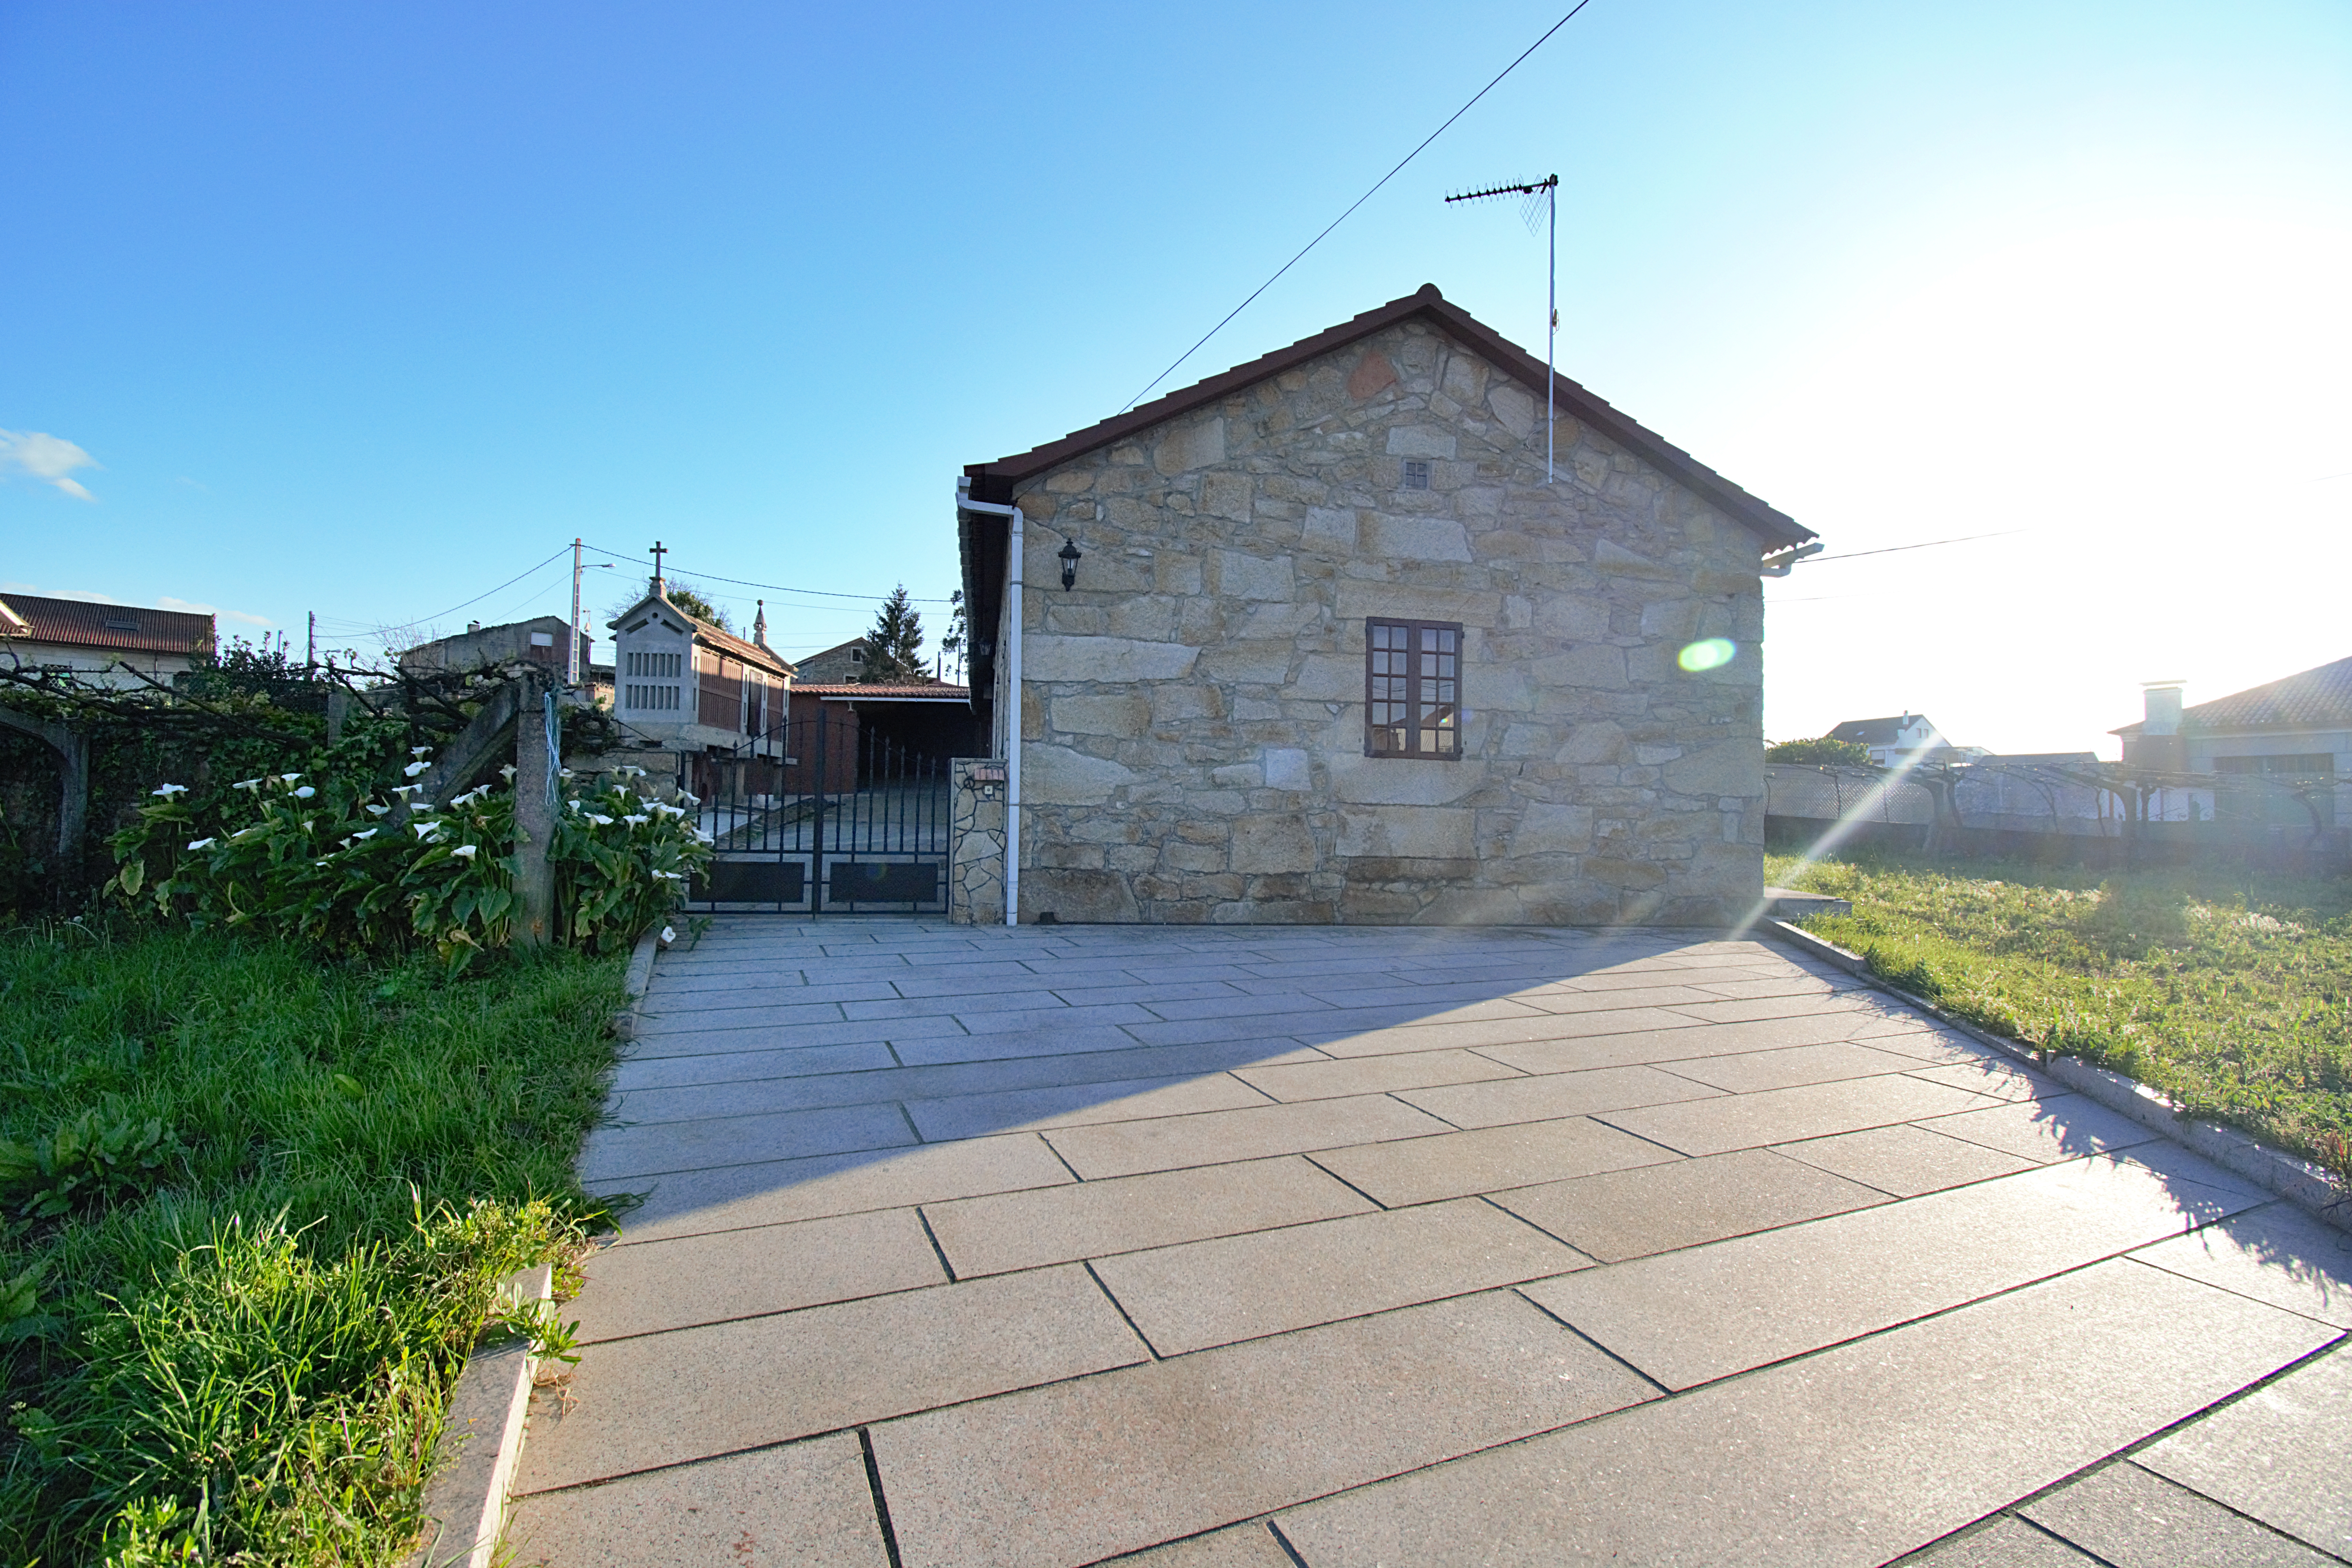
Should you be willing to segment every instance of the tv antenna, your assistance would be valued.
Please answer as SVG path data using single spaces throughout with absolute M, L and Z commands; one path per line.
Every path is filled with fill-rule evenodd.
M 1523 197 L 1522 216 L 1532 235 L 1540 217 L 1548 226 L 1548 307 L 1546 377 L 1547 408 L 1547 485 L 1553 483 L 1556 403 L 1554 360 L 1559 317 L 1556 291 L 1557 266 L 1557 195 L 1559 180 L 1555 173 L 1540 182 L 1502 184 L 1444 197 L 1446 204 L 1471 203 L 1514 195 Z

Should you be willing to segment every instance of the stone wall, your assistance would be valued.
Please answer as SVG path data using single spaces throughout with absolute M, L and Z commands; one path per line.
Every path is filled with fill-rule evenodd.
M 949 916 L 955 924 L 1001 924 L 1004 915 L 1005 797 L 1004 763 L 1001 759 L 953 759 L 948 861 Z
M 1761 610 L 1756 536 L 1664 475 L 1572 419 L 1559 423 L 1559 482 L 1544 485 L 1541 399 L 1425 323 L 1398 326 L 1131 439 L 1074 459 L 1025 485 L 1023 920 L 1051 910 L 1064 921 L 1729 924 L 1759 896 L 1764 811 L 1759 704 Z M 1377 759 L 1365 754 L 1365 616 L 1463 622 L 1464 757 L 1457 761 Z M 1679 667 L 1681 649 L 1714 637 L 1733 640 L 1737 657 L 1701 674 Z M 1074 592 L 1062 589 L 1057 554 L 1066 535 L 1084 552 Z M 1402 489 L 1405 460 L 1428 464 L 1429 489 Z

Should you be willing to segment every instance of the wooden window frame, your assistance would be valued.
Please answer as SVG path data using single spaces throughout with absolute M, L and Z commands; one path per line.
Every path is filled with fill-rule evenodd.
M 1461 731 L 1464 626 L 1459 623 L 1373 617 L 1365 622 L 1365 755 L 1393 760 L 1460 760 L 1463 754 Z

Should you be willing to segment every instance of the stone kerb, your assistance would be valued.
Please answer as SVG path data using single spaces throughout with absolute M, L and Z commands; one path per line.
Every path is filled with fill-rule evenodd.
M 989 924 L 1002 922 L 1004 906 L 1005 804 L 1005 763 L 1000 758 L 962 758 L 951 760 L 951 797 L 949 841 L 949 915 L 953 923 Z
M 1759 700 L 1761 610 L 1755 537 L 1667 477 L 1571 419 L 1559 424 L 1559 481 L 1544 485 L 1541 406 L 1474 355 L 1415 321 L 1042 475 L 1017 498 L 1032 521 L 1024 558 L 1023 916 L 1093 921 L 1731 924 L 1760 889 L 1764 806 Z M 1364 616 L 1462 621 L 1465 756 L 1458 762 L 1372 760 L 1364 755 Z M 1702 637 L 1731 638 L 1740 656 L 1716 670 L 1685 672 L 1675 656 Z M 1073 590 L 1062 589 L 1057 552 L 1066 536 L 1085 552 Z M 1428 489 L 1403 489 L 1407 460 L 1428 476 Z

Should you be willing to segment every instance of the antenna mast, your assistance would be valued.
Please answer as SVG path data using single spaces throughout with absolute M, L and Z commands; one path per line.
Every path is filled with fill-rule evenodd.
M 1541 202 L 1548 225 L 1548 303 L 1546 382 L 1547 407 L 1547 485 L 1554 483 L 1556 427 L 1556 342 L 1559 315 L 1557 305 L 1557 194 L 1559 179 L 1555 173 L 1541 182 L 1503 184 L 1444 197 L 1446 204 L 1470 203 L 1515 194 L 1526 198 L 1522 213 L 1532 232 L 1538 202 Z

